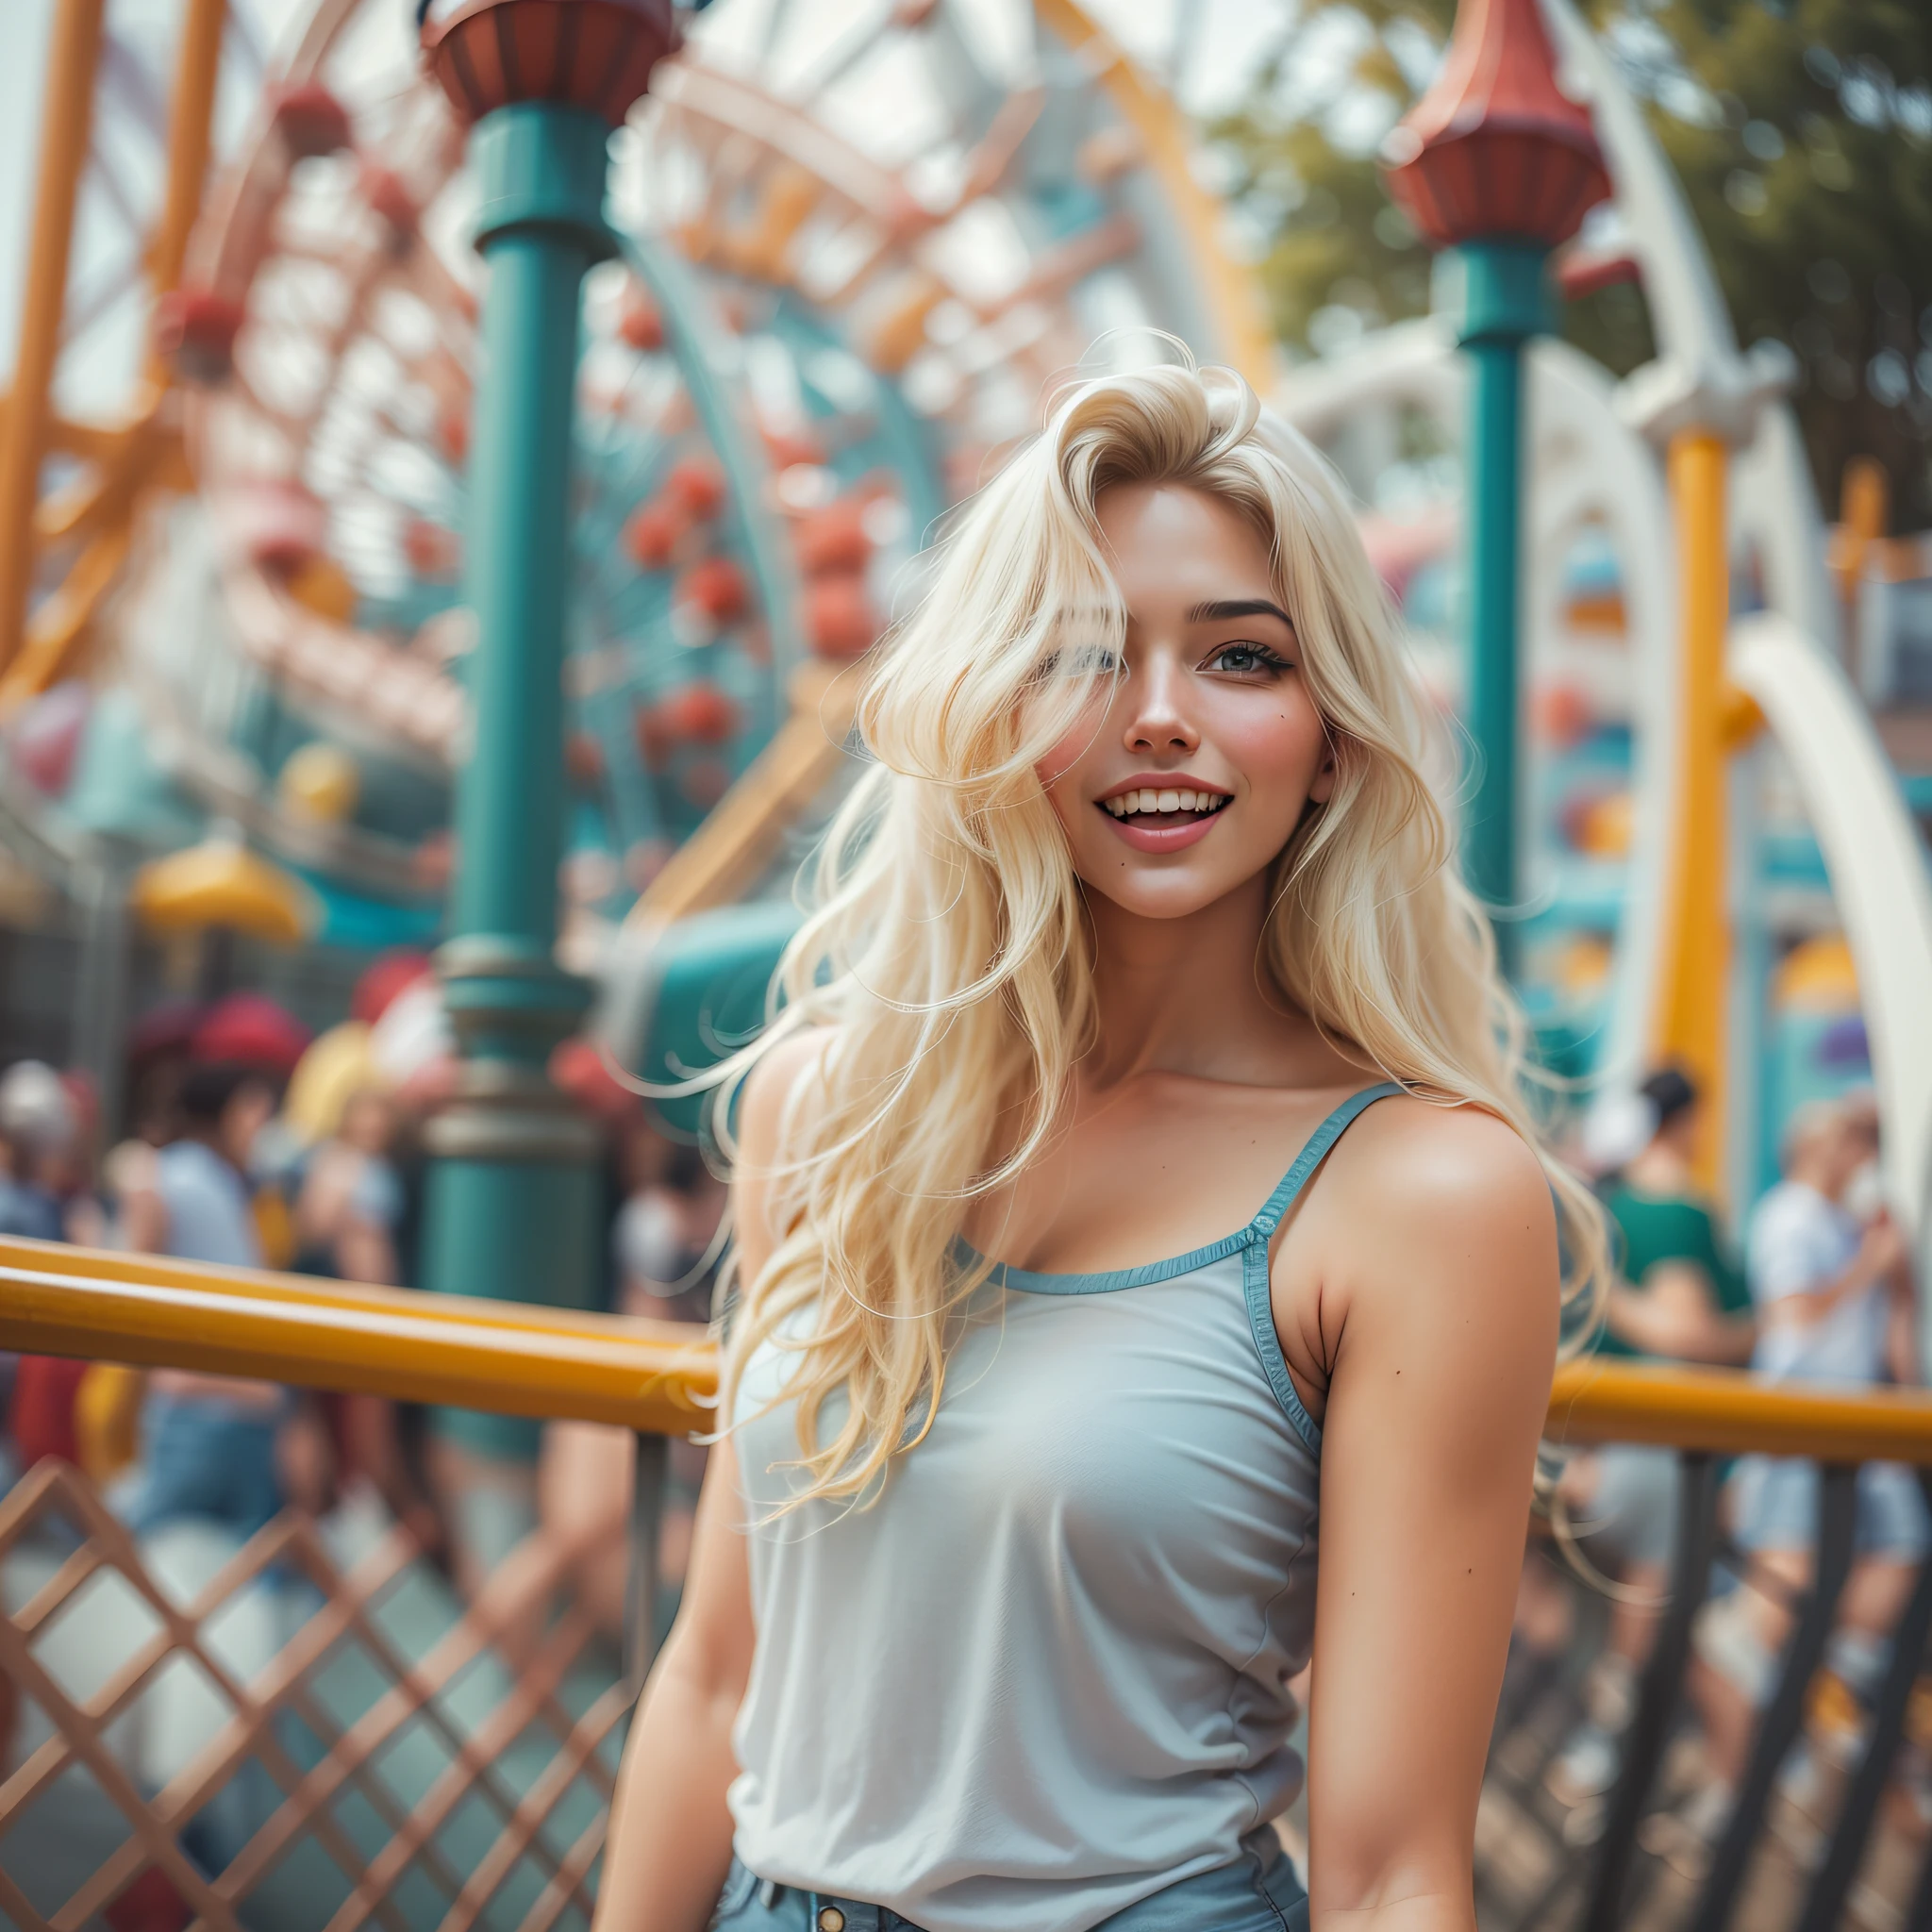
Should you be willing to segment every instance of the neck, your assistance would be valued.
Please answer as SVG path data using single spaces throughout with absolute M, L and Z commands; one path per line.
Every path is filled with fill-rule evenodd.
M 1269 882 L 1266 874 L 1258 874 L 1235 891 L 1184 918 L 1152 919 L 1127 911 L 1096 891 L 1087 894 L 1094 941 L 1094 981 L 1099 1024 L 1097 1044 L 1081 1070 L 1084 1084 L 1100 1090 L 1152 1071 L 1244 1082 L 1280 1064 L 1284 1050 L 1331 1057 L 1309 1022 L 1269 982 L 1259 957 Z
M 1789 1172 L 1789 1178 L 1809 1188 L 1834 1204 L 1838 1202 L 1842 1188 L 1836 1175 L 1821 1165 L 1802 1163 L 1793 1163 Z
M 1655 1141 L 1629 1162 L 1625 1170 L 1625 1176 L 1650 1191 L 1690 1191 L 1693 1179 L 1690 1165 L 1674 1145 Z

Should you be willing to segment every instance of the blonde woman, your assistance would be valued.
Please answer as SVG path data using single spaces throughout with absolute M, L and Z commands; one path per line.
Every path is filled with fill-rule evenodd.
M 883 651 L 860 709 L 871 768 L 826 841 L 817 906 L 781 970 L 785 994 L 738 1105 L 737 1309 L 685 1605 L 643 1697 L 613 1809 L 598 1932 L 1280 1932 L 1310 1909 L 1270 1826 L 1302 1786 L 1291 1682 L 1313 1659 L 1308 1760 L 1313 1924 L 1426 1932 L 1473 1928 L 1472 1839 L 1558 1327 L 1558 1224 L 1584 1278 L 1603 1250 L 1589 1197 L 1540 1147 L 1521 1097 L 1516 1024 L 1424 772 L 1424 718 L 1347 508 L 1321 460 L 1225 372 L 1170 367 L 1084 381 L 957 522 L 923 606 Z

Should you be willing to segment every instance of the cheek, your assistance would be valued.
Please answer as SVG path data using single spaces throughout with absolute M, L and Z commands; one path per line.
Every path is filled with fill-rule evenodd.
M 1104 703 L 1090 705 L 1073 725 L 1058 740 L 1033 769 L 1055 809 L 1065 821 L 1073 806 L 1086 761 L 1094 754 L 1107 708 Z
M 1254 802 L 1264 807 L 1276 803 L 1290 816 L 1299 813 L 1320 766 L 1326 742 L 1318 713 L 1298 688 L 1230 708 L 1219 724 L 1216 736 L 1219 748 L 1248 783 Z

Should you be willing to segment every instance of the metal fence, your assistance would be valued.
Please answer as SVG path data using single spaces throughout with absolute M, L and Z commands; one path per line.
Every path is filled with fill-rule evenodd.
M 0 1498 L 0 1916 L 24 1931 L 351 1932 L 372 1919 L 389 1932 L 534 1932 L 587 1926 L 623 1731 L 651 1641 L 664 1439 L 708 1425 L 716 1359 L 686 1328 L 0 1241 L 0 1346 L 610 1424 L 632 1432 L 636 1461 L 629 1517 L 528 1536 L 464 1603 L 393 1524 L 283 1515 L 238 1551 L 183 1532 L 134 1541 L 84 1475 L 43 1462 Z M 1478 1820 L 1478 1913 L 1487 1932 L 1932 1926 L 1924 1830 L 1884 1801 L 1905 1753 L 1932 1746 L 1932 1686 L 1922 1681 L 1932 1612 L 1932 1561 L 1917 1573 L 1862 1727 L 1794 1832 L 1779 1774 L 1820 1716 L 1829 1640 L 1852 1567 L 1856 1470 L 1876 1460 L 1932 1467 L 1932 1397 L 1770 1390 L 1736 1374 L 1583 1363 L 1559 1372 L 1549 1414 L 1555 1441 L 1666 1444 L 1678 1469 L 1674 1563 L 1613 1785 L 1582 1805 L 1554 1792 L 1549 1773 L 1579 1712 L 1607 1600 L 1547 1542 L 1530 1556 L 1570 1607 L 1557 1640 L 1525 1624 L 1513 1647 Z M 1695 1860 L 1674 1855 L 1669 1829 L 1700 1786 L 1699 1731 L 1685 1693 L 1700 1611 L 1745 1571 L 1720 1509 L 1724 1458 L 1756 1451 L 1821 1464 L 1815 1586 L 1790 1604 L 1792 1633 L 1761 1709 L 1734 1805 Z M 571 1585 L 585 1549 L 628 1537 L 633 1574 L 621 1652 L 599 1638 Z

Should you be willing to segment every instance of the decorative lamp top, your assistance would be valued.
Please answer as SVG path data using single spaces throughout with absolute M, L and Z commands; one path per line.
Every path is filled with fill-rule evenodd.
M 1447 55 L 1438 78 L 1383 144 L 1384 172 L 1389 192 L 1428 244 L 1439 249 L 1479 240 L 1519 240 L 1554 247 L 1574 233 L 1588 209 L 1608 197 L 1611 188 L 1587 108 L 1561 92 L 1538 0 L 1460 0 Z
M 419 12 L 425 62 L 467 125 L 509 103 L 542 101 L 574 106 L 597 113 L 614 127 L 622 125 L 632 105 L 645 93 L 655 64 L 678 45 L 680 37 L 673 0 L 425 0 Z

